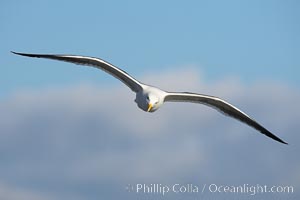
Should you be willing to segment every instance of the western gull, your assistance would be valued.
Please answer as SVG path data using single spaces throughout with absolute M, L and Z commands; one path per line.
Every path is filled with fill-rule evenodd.
M 86 65 L 98 68 L 110 74 L 121 81 L 126 85 L 134 92 L 136 93 L 136 97 L 135 101 L 139 108 L 147 112 L 154 112 L 162 106 L 164 102 L 187 102 L 203 104 L 211 107 L 221 112 L 226 115 L 236 119 L 250 126 L 269 137 L 281 143 L 288 144 L 278 137 L 273 134 L 253 119 L 236 107 L 227 102 L 219 97 L 202 94 L 193 93 L 185 92 L 168 92 L 146 84 L 142 83 L 134 78 L 124 71 L 113 65 L 101 59 L 94 57 L 71 55 L 40 54 L 36 54 L 20 53 L 11 51 L 12 53 L 23 56 L 31 57 L 44 58 L 69 62 L 81 65 Z

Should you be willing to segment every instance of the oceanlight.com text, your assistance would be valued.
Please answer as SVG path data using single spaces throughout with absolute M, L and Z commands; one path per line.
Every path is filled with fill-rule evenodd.
M 162 184 L 156 183 L 148 184 L 138 183 L 136 184 L 128 184 L 126 187 L 126 191 L 138 194 L 144 194 L 161 195 L 163 196 L 171 193 L 176 194 L 192 193 L 197 194 L 197 193 L 202 194 L 200 193 L 223 194 L 227 193 L 238 194 L 253 195 L 265 193 L 283 193 L 290 194 L 294 193 L 294 186 L 286 186 L 274 185 L 272 186 L 257 184 L 225 185 L 219 184 L 210 183 L 212 184 L 181 184 L 177 183 L 173 184 Z
M 244 194 L 255 195 L 261 193 L 293 193 L 294 191 L 294 187 L 292 186 L 270 186 L 257 184 L 255 185 L 244 184 L 242 185 L 223 185 L 212 184 L 208 185 L 208 191 L 211 193 L 233 193 Z

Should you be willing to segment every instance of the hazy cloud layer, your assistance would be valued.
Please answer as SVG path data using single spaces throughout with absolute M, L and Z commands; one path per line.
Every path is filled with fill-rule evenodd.
M 224 116 L 210 108 L 201 105 L 168 103 L 155 113 L 150 114 L 139 110 L 134 102 L 135 95 L 124 86 L 109 88 L 101 86 L 81 85 L 70 87 L 49 89 L 41 91 L 21 91 L 0 101 L 0 198 L 12 200 L 23 199 L 114 199 L 118 198 L 129 199 L 191 199 L 200 198 L 213 199 L 219 197 L 223 199 L 249 199 L 253 196 L 232 194 L 220 195 L 207 193 L 172 195 L 165 196 L 127 193 L 125 189 L 127 184 L 144 183 L 180 184 L 191 183 L 196 185 L 211 184 L 235 185 L 242 184 L 294 185 L 294 193 L 275 196 L 281 199 L 299 199 L 300 174 L 299 147 L 299 131 L 300 108 L 298 104 L 300 100 L 300 94 L 298 89 L 271 82 L 260 82 L 245 86 L 237 78 L 229 78 L 210 84 L 201 81 L 201 74 L 195 68 L 191 67 L 182 71 L 165 72 L 155 77 L 154 74 L 144 78 L 145 83 L 150 83 L 168 91 L 190 91 L 219 96 L 227 100 L 243 110 L 281 138 L 287 141 L 290 145 L 283 145 L 266 137 L 255 130 L 235 120 Z M 274 199 L 274 194 L 259 195 L 265 199 Z

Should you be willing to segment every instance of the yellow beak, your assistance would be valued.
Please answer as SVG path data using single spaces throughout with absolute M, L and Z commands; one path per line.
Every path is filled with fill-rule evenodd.
M 150 103 L 149 102 L 147 112 L 149 112 L 152 108 L 152 104 Z

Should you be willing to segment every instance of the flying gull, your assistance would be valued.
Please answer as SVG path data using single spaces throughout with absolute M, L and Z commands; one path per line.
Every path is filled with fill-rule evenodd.
M 113 65 L 101 59 L 93 57 L 70 55 L 63 55 L 41 54 L 31 54 L 25 53 L 11 52 L 18 55 L 31 57 L 44 58 L 69 62 L 81 65 L 85 65 L 92 66 L 105 71 L 121 81 L 126 85 L 134 92 L 136 93 L 136 97 L 135 101 L 139 108 L 147 112 L 153 112 L 160 108 L 164 102 L 187 102 L 203 104 L 211 107 L 215 109 L 248 125 L 259 131 L 269 137 L 279 142 L 286 144 L 288 144 L 273 134 L 253 119 L 239 109 L 225 101 L 217 97 L 208 95 L 185 92 L 167 92 L 152 86 L 144 84 L 140 82 L 128 74 L 124 71 Z

